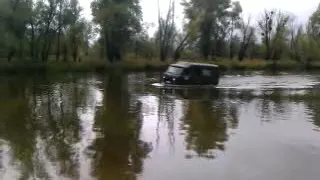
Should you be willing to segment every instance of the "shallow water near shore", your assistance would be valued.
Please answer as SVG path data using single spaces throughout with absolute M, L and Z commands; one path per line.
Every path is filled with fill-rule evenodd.
M 14 179 L 40 179 L 123 180 L 127 179 L 150 180 L 174 179 L 179 180 L 209 179 L 224 180 L 299 180 L 303 179 L 316 180 L 320 179 L 320 108 L 320 73 L 280 73 L 274 74 L 257 72 L 226 74 L 221 77 L 220 83 L 216 88 L 164 89 L 153 86 L 161 77 L 160 73 L 147 72 L 149 73 L 78 74 L 23 76 L 0 76 L 0 179 L 9 180 Z

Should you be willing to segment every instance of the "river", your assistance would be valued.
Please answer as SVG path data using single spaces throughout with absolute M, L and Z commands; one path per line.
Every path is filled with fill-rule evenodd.
M 225 74 L 221 78 L 219 86 L 213 89 L 161 89 L 151 85 L 162 76 L 158 73 L 151 73 L 77 74 L 8 76 L 0 75 L 0 179 L 8 180 L 23 179 L 47 179 L 60 180 L 65 179 L 96 180 L 161 180 L 165 179 L 180 180 L 270 180 L 318 180 L 320 176 L 320 73 L 268 73 L 258 72 Z

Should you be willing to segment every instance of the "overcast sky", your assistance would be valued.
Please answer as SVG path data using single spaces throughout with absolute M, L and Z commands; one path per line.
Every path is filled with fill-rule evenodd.
M 304 0 L 300 1 L 284 0 L 239 0 L 242 6 L 245 15 L 251 15 L 256 18 L 264 9 L 272 9 L 274 8 L 293 13 L 297 17 L 299 21 L 305 22 L 311 14 L 317 7 L 320 2 L 319 0 Z M 143 18 L 145 22 L 152 23 L 152 22 L 156 23 L 158 14 L 157 13 L 158 9 L 157 4 L 157 0 L 140 0 L 143 11 Z M 79 0 L 81 5 L 84 9 L 84 13 L 89 19 L 91 15 L 90 4 L 91 0 Z M 178 19 L 178 24 L 183 17 L 183 11 L 180 5 L 181 0 L 176 0 L 176 15 Z M 162 11 L 167 10 L 169 0 L 160 0 L 160 6 Z

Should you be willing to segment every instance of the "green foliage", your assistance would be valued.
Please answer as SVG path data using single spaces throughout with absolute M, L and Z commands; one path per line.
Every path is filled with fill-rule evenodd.
M 161 17 L 160 12 L 160 6 L 159 4 L 158 6 L 158 29 L 156 33 L 156 42 L 159 49 L 160 61 L 165 61 L 168 57 L 168 56 L 171 50 L 172 52 L 175 37 L 177 32 L 175 24 L 175 18 L 174 20 L 175 14 L 175 1 L 170 0 L 169 5 L 168 11 L 165 17 Z M 159 3 L 159 1 L 158 0 L 158 5 Z
M 238 56 L 239 61 L 242 61 L 244 58 L 248 50 L 250 45 L 253 46 L 252 48 L 251 46 L 251 50 L 254 51 L 255 51 L 257 47 L 254 47 L 254 40 L 255 37 L 254 36 L 255 31 L 253 27 L 250 24 L 251 19 L 249 17 L 248 22 L 246 22 L 243 20 L 241 20 L 239 24 L 241 35 L 242 36 L 241 38 L 239 51 Z M 253 54 L 251 54 L 251 57 L 253 57 Z
M 122 60 L 122 55 L 125 51 L 125 47 L 129 39 L 129 42 L 136 33 L 141 31 L 141 27 L 142 13 L 140 5 L 138 0 L 117 0 L 113 1 L 105 0 L 95 0 L 91 3 L 92 13 L 94 17 L 94 22 L 101 28 L 100 35 L 104 41 L 106 55 L 111 63 L 114 59 L 118 60 Z
M 261 17 L 259 21 L 259 27 L 263 41 L 264 44 L 266 48 L 266 54 L 265 59 L 268 60 L 270 59 L 277 60 L 281 58 L 283 51 L 286 47 L 287 42 L 287 38 L 289 34 L 289 28 L 288 26 L 290 21 L 292 17 L 291 16 L 280 11 L 274 11 L 276 10 L 268 11 L 266 10 Z
M 184 7 L 186 17 L 189 21 L 187 26 L 190 32 L 193 32 L 191 37 L 196 40 L 198 40 L 198 47 L 203 57 L 207 59 L 211 55 L 213 58 L 217 56 L 220 57 L 225 55 L 227 51 L 225 49 L 229 43 L 229 54 L 232 59 L 234 52 L 234 47 L 235 33 L 234 35 L 235 30 L 239 28 L 240 24 L 240 15 L 242 12 L 242 8 L 239 2 L 232 2 L 232 4 L 230 0 L 208 1 L 210 0 L 191 0 L 189 1 L 184 1 L 182 4 Z M 195 28 L 196 25 L 199 28 Z
M 320 53 L 319 48 L 320 48 L 319 44 L 319 40 L 318 38 L 316 39 L 306 35 L 302 35 L 304 36 L 300 37 L 299 43 L 300 49 L 300 54 L 302 62 L 303 62 L 307 65 L 309 65 L 312 61 L 317 60 L 319 60 L 320 56 Z
M 320 34 L 320 4 L 317 9 L 311 16 L 309 20 L 309 33 L 315 36 L 319 36 Z
M 93 0 L 91 4 L 93 20 L 89 21 L 82 16 L 82 8 L 77 0 L 0 0 L 0 63 L 9 62 L 7 67 L 13 67 L 17 64 L 22 65 L 38 63 L 46 64 L 55 61 L 68 64 L 96 60 L 100 63 L 105 59 L 114 62 L 118 60 L 130 61 L 130 68 L 136 62 L 138 67 L 145 67 L 148 62 L 154 63 L 154 59 L 160 59 L 164 65 L 171 59 L 175 60 L 184 59 L 210 59 L 220 63 L 220 59 L 232 62 L 230 67 L 243 67 L 252 64 L 240 62 L 235 63 L 234 56 L 238 55 L 238 60 L 246 62 L 250 59 L 264 59 L 272 61 L 260 66 L 279 65 L 286 67 L 283 63 L 288 63 L 290 67 L 300 64 L 308 66 L 319 64 L 320 55 L 317 51 L 320 47 L 320 5 L 312 15 L 306 25 L 296 24 L 295 20 L 291 14 L 276 10 L 265 10 L 259 20 L 258 24 L 251 23 L 244 18 L 240 1 L 222 0 L 185 0 L 181 3 L 184 8 L 185 17 L 181 30 L 177 29 L 175 9 L 175 0 L 170 1 L 168 13 L 161 17 L 159 12 L 156 30 L 154 37 L 149 37 L 149 25 L 142 23 L 142 12 L 139 0 Z M 283 59 L 295 60 L 289 62 Z M 83 63 L 90 66 L 88 62 Z
M 61 45 L 63 43 L 63 48 L 70 47 L 73 57 L 79 57 L 79 51 L 77 50 L 82 48 L 80 39 L 83 39 L 85 28 L 81 14 L 82 9 L 79 4 L 78 0 L 23 0 L 5 0 L 0 2 L 0 13 L 1 17 L 0 22 L 1 27 L 0 29 L 1 35 L 0 42 L 1 50 L 0 57 L 6 57 L 10 62 L 12 59 L 23 60 L 28 60 L 36 61 L 41 60 L 45 63 L 49 58 L 50 54 L 52 54 L 54 49 L 53 47 L 57 47 L 56 49 L 63 49 Z M 66 51 L 64 56 L 68 57 L 69 55 L 68 51 Z M 56 56 L 59 61 L 60 54 Z M 57 46 L 54 45 L 58 39 Z M 87 21 L 85 25 L 89 25 Z

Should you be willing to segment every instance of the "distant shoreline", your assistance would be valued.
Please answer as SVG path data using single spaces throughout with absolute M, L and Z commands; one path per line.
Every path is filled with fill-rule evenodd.
M 74 72 L 109 72 L 115 69 L 120 69 L 126 72 L 130 72 L 157 71 L 164 71 L 171 64 L 176 62 L 170 61 L 163 62 L 155 60 L 150 61 L 142 60 L 131 60 L 112 64 L 105 61 L 85 61 L 76 63 L 72 62 L 60 62 L 38 63 L 4 63 L 0 64 L 0 73 L 28 73 L 47 72 L 51 73 Z M 320 62 L 312 62 L 307 65 L 295 61 L 287 60 L 279 60 L 275 65 L 272 61 L 258 60 L 245 60 L 241 62 L 235 60 L 221 59 L 219 60 L 180 60 L 182 61 L 195 62 L 210 63 L 214 64 L 219 65 L 222 71 L 252 71 L 259 70 L 291 71 L 304 70 L 302 71 L 311 70 L 320 70 Z

